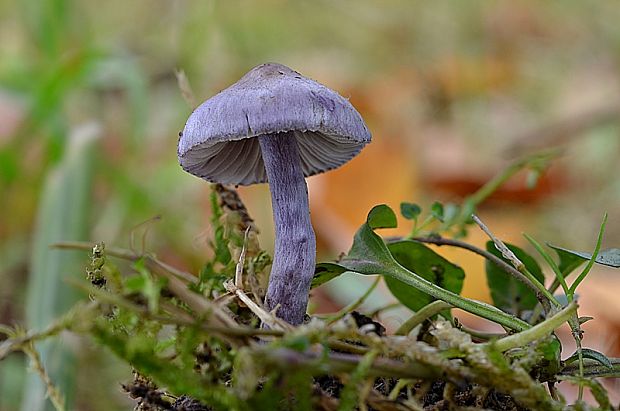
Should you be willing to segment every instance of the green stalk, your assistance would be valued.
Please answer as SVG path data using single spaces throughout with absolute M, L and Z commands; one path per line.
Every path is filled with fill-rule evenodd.
M 587 265 L 570 287 L 569 291 L 572 296 L 576 290 L 577 286 L 583 281 L 593 266 L 600 251 L 603 236 L 608 217 L 607 213 L 605 213 L 600 228 L 598 235 L 596 246 L 591 258 Z
M 596 244 L 595 249 L 587 265 L 570 287 L 567 293 L 567 297 L 568 301 L 572 301 L 577 287 L 585 278 L 593 266 L 600 251 L 603 236 L 608 216 L 605 212 L 599 231 Z M 580 379 L 579 384 L 578 398 L 581 402 L 583 395 L 583 390 L 584 386 L 582 382 L 584 371 L 584 365 L 582 352 L 581 335 L 582 335 L 577 313 L 571 320 L 571 328 L 573 337 L 576 343 L 578 356 L 579 374 Z
M 569 320 L 576 313 L 577 307 L 576 301 L 571 303 L 551 317 L 540 323 L 526 330 L 499 340 L 489 344 L 494 344 L 494 348 L 502 352 L 517 347 L 522 347 L 534 341 L 545 337 L 549 335 L 557 328 Z
M 406 239 L 411 239 L 416 236 L 419 232 L 425 228 L 431 223 L 436 220 L 435 219 L 432 215 L 428 215 L 422 223 L 418 226 L 417 219 L 415 221 L 414 226 L 408 236 L 404 237 Z
M 400 335 L 405 336 L 409 334 L 416 326 L 420 324 L 427 319 L 437 314 L 446 309 L 452 308 L 452 305 L 441 300 L 437 300 L 425 306 L 419 310 L 396 330 L 395 335 Z
M 472 252 L 479 255 L 488 260 L 507 273 L 531 289 L 536 294 L 537 298 L 547 313 L 550 308 L 549 301 L 554 301 L 549 299 L 549 295 L 543 292 L 538 288 L 542 285 L 538 282 L 538 286 L 533 282 L 524 274 L 502 259 L 487 251 L 479 248 L 467 243 L 457 240 L 440 237 L 414 237 L 412 240 L 424 243 L 433 244 L 439 246 L 449 246 L 461 248 Z M 528 270 L 528 274 L 532 275 Z M 552 295 L 551 291 L 548 292 Z M 544 298 L 546 295 L 547 299 Z
M 537 251 L 543 258 L 552 269 L 554 272 L 559 283 L 562 287 L 567 297 L 569 296 L 569 288 L 565 280 L 564 276 L 559 267 L 551 257 L 535 239 L 528 234 L 524 233 L 523 235 L 527 240 Z
M 516 331 L 523 331 L 532 327 L 527 323 L 514 316 L 508 314 L 491 305 L 478 301 L 466 298 L 442 288 L 425 279 L 401 266 L 400 263 L 390 267 L 389 275 L 400 281 L 410 285 L 423 292 L 429 295 L 445 302 L 455 307 L 502 325 Z
M 367 289 L 365 293 L 356 300 L 336 313 L 326 317 L 325 320 L 328 324 L 335 322 L 342 318 L 352 311 L 356 309 L 364 303 L 364 302 L 375 289 L 381 279 L 381 276 L 377 276 L 377 277 L 370 287 Z
M 536 163 L 545 162 L 557 155 L 558 154 L 553 153 L 534 154 L 536 155 L 529 156 L 517 161 L 505 169 L 485 184 L 476 192 L 468 197 L 464 202 L 467 203 L 474 207 L 478 205 L 484 201 L 500 187 L 521 170 L 534 166 Z M 466 207 L 462 208 L 467 211 Z M 469 213 L 466 217 L 469 217 Z

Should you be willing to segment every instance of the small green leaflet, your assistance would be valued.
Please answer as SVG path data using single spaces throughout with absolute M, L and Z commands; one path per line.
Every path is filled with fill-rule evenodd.
M 438 202 L 436 202 L 432 204 L 431 209 L 431 213 L 433 217 L 442 222 L 444 221 L 444 205 Z
M 389 228 L 393 228 L 397 227 L 397 219 L 395 214 L 393 210 L 388 206 L 384 204 L 376 206 L 372 208 L 367 217 L 367 222 L 368 226 L 372 229 Z
M 349 264 L 325 263 L 321 263 L 317 264 L 311 287 L 314 288 L 331 280 L 347 271 L 368 272 L 375 274 L 383 272 L 382 265 L 377 263 L 381 261 L 389 265 L 393 260 L 382 239 L 373 233 L 373 229 L 378 228 L 393 228 L 397 226 L 397 221 L 395 213 L 389 206 L 382 204 L 372 208 L 367 217 L 367 221 L 355 235 L 353 247 L 345 258 Z
M 420 215 L 422 210 L 420 206 L 414 203 L 402 202 L 400 205 L 400 211 L 404 218 L 411 220 L 415 220 Z
M 609 369 L 613 369 L 613 365 L 609 359 L 604 354 L 592 349 L 584 348 L 580 351 L 582 352 L 582 357 L 596 361 Z M 576 352 L 564 361 L 565 365 L 566 365 L 578 360 L 579 356 L 579 352 Z

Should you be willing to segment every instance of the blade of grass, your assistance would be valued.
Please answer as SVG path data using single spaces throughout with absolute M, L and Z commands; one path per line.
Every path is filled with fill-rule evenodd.
M 374 290 L 380 281 L 382 277 L 378 275 L 377 277 L 370 287 L 357 299 L 350 304 L 339 311 L 333 314 L 326 317 L 325 320 L 328 324 L 334 323 L 345 316 L 352 311 L 356 309 L 365 302 L 368 297 Z
M 569 288 L 561 271 L 558 266 L 552 258 L 543 248 L 541 244 L 537 242 L 534 238 L 525 233 L 523 235 L 526 239 L 537 251 L 543 258 L 551 268 L 555 274 L 556 278 L 559 282 L 563 289 L 567 297 L 569 293 Z
M 576 279 L 571 286 L 569 291 L 573 294 L 578 286 L 585 278 L 590 271 L 593 266 L 600 251 L 602 240 L 606 225 L 608 217 L 607 213 L 605 213 L 599 230 L 596 246 L 591 258 L 586 266 Z
M 99 135 L 98 127 L 88 125 L 77 129 L 70 137 L 65 155 L 60 164 L 49 174 L 40 203 L 34 237 L 27 294 L 26 318 L 28 327 L 40 330 L 47 326 L 58 316 L 68 310 L 76 300 L 77 295 L 74 289 L 63 282 L 63 277 L 82 276 L 82 254 L 51 249 L 48 245 L 61 240 L 78 240 L 86 238 L 94 149 L 94 143 Z M 67 397 L 67 406 L 71 408 L 71 388 L 74 384 L 74 375 L 75 365 L 73 357 L 60 339 L 36 344 L 36 349 L 40 353 L 41 362 L 54 382 Z M 30 375 L 26 380 L 21 407 L 22 411 L 35 411 L 51 409 L 51 405 L 46 397 L 46 387 L 36 375 Z

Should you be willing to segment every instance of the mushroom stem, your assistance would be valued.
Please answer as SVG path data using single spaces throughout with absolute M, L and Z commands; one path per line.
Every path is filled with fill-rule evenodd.
M 275 251 L 265 303 L 270 310 L 279 305 L 276 316 L 294 325 L 302 323 L 307 307 L 309 291 L 315 268 L 316 248 L 315 236 L 310 217 L 307 187 L 302 169 L 298 146 L 293 132 L 260 135 L 259 142 L 270 188 L 275 229 Z

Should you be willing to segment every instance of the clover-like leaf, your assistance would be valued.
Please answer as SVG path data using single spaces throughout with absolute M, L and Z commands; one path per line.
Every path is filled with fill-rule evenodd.
M 388 206 L 384 204 L 376 206 L 372 208 L 368 215 L 367 220 L 367 224 L 371 229 L 388 228 L 393 228 L 397 227 L 397 220 L 396 215 L 392 209 Z
M 438 220 L 442 222 L 444 221 L 444 207 L 442 203 L 438 202 L 434 202 L 431 206 L 431 215 L 437 219 Z
M 400 205 L 400 211 L 404 218 L 411 220 L 415 220 L 420 214 L 422 210 L 420 206 L 414 203 L 402 202 Z

